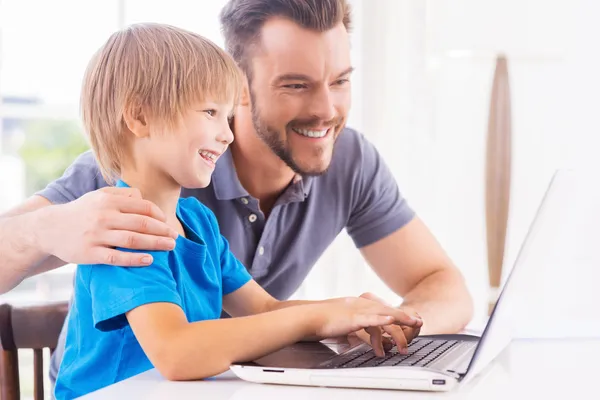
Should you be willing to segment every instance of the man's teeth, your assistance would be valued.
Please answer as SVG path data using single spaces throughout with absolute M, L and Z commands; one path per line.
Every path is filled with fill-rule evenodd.
M 205 158 L 210 160 L 214 162 L 215 160 L 216 162 L 217 157 L 214 153 L 203 150 L 202 150 L 198 152 L 200 153 L 199 154 Z
M 296 129 L 294 128 L 293 130 L 301 135 L 313 138 L 320 138 L 324 137 L 327 133 L 328 129 L 318 131 L 303 129 Z

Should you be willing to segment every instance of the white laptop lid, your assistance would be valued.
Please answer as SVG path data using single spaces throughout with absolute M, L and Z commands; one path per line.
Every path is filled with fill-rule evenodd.
M 595 288 L 600 279 L 600 233 L 600 185 L 586 179 L 586 174 L 571 170 L 559 170 L 555 174 L 540 204 L 513 266 L 509 273 L 500 296 L 482 336 L 476 352 L 470 364 L 464 382 L 476 375 L 496 357 L 510 342 L 513 338 L 522 336 L 523 331 L 534 337 L 554 337 L 569 315 L 567 310 L 561 313 L 555 304 L 565 300 L 561 295 L 566 290 L 577 293 L 577 287 L 593 284 Z M 588 288 L 576 302 L 586 301 L 592 307 L 600 303 L 599 291 Z M 585 315 L 588 322 L 586 328 L 592 327 L 600 334 L 600 313 L 591 312 Z
M 535 290 L 526 290 L 519 293 L 522 304 L 515 315 L 515 338 L 559 338 L 600 337 L 600 291 L 598 287 L 600 280 L 600 185 L 596 169 L 559 170 L 551 183 L 551 192 L 546 201 L 544 215 L 537 224 L 535 236 L 530 239 L 530 249 L 519 261 L 523 266 L 523 280 Z

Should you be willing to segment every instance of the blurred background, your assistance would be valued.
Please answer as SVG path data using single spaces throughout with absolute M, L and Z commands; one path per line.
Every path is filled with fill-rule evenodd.
M 402 193 L 431 229 L 465 276 L 476 303 L 476 313 L 472 326 L 482 326 L 488 314 L 490 260 L 486 239 L 486 147 L 496 58 L 501 55 L 507 57 L 511 137 L 510 189 L 505 246 L 500 265 L 512 265 L 542 197 L 556 169 L 570 167 L 597 168 L 596 153 L 600 143 L 597 115 L 600 108 L 600 48 L 596 42 L 600 35 L 600 1 L 583 0 L 353 0 L 352 58 L 356 71 L 353 80 L 353 107 L 348 124 L 362 132 L 377 146 L 396 177 Z M 223 45 L 217 14 L 226 0 L 0 0 L 0 213 L 17 204 L 59 176 L 75 157 L 88 148 L 79 121 L 78 104 L 81 79 L 89 58 L 114 30 L 135 22 L 164 22 L 195 31 Z M 294 298 L 320 298 L 374 292 L 393 303 L 400 301 L 370 270 L 344 232 L 322 258 Z M 31 278 L 9 293 L 0 297 L 0 302 L 22 304 L 69 299 L 73 266 Z M 30 393 L 29 382 L 23 381 L 24 394 Z M 21 360 L 25 367 L 30 359 L 24 355 Z

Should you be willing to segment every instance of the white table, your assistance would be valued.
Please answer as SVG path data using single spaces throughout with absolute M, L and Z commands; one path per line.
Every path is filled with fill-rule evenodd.
M 247 383 L 238 379 L 231 373 L 226 373 L 208 381 L 180 382 L 168 382 L 154 369 L 88 395 L 84 400 L 104 399 L 123 400 L 140 399 L 148 400 L 159 399 L 191 399 L 232 400 L 245 399 L 330 400 L 334 398 L 346 400 L 417 399 L 437 397 L 451 399 L 493 399 L 600 398 L 600 365 L 600 338 L 593 339 L 559 340 L 554 339 L 516 340 L 485 370 L 476 379 L 450 393 L 412 392 L 402 391 L 279 386 Z

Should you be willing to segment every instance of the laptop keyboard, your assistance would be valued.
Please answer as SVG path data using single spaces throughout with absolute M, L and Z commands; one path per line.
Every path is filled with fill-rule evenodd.
M 352 351 L 334 358 L 322 367 L 327 368 L 349 368 L 366 367 L 389 366 L 410 366 L 425 367 L 458 344 L 460 341 L 452 340 L 437 340 L 421 339 L 417 338 L 410 343 L 408 349 L 408 354 L 399 354 L 396 347 L 386 353 L 385 357 L 377 357 L 370 347 L 359 351 Z

